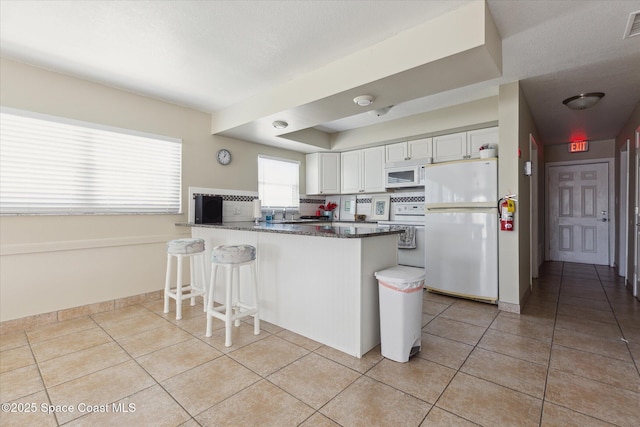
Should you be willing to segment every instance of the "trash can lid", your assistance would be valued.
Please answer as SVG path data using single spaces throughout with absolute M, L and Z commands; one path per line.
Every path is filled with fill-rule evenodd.
M 375 273 L 375 277 L 379 280 L 396 283 L 408 283 L 420 281 L 425 279 L 425 273 L 424 269 L 406 266 L 399 266 L 401 265 L 383 270 Z

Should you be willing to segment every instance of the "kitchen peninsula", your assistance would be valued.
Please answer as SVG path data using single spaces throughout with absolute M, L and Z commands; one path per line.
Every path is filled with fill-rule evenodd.
M 181 223 L 176 225 L 191 227 L 191 236 L 205 239 L 206 259 L 210 259 L 210 249 L 218 245 L 251 244 L 257 248 L 257 266 L 261 319 L 356 357 L 360 357 L 380 343 L 378 296 L 378 285 L 373 273 L 397 264 L 397 235 L 400 231 L 355 225 L 351 227 L 334 226 L 323 223 L 280 224 L 240 222 L 221 224 L 204 224 Z M 215 290 L 217 303 L 225 292 L 220 280 Z M 248 277 L 241 277 L 241 292 L 250 295 L 244 288 Z M 206 271 L 209 280 L 210 268 L 208 264 Z

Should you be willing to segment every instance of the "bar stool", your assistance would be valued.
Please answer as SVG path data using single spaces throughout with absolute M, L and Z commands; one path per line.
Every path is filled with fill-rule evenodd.
M 176 300 L 176 320 L 182 319 L 182 300 L 191 298 L 191 306 L 195 306 L 195 297 L 202 296 L 204 300 L 204 311 L 206 311 L 207 302 L 205 273 L 204 240 L 197 238 L 187 238 L 169 241 L 167 244 L 167 264 L 164 297 L 164 313 L 169 313 L 169 298 Z M 189 285 L 183 287 L 182 278 L 183 260 L 186 256 L 190 261 L 190 270 L 191 280 Z M 172 257 L 177 258 L 177 282 L 175 288 L 171 288 Z M 195 277 L 198 270 L 200 278 Z
M 256 247 L 249 245 L 237 245 L 233 246 L 221 245 L 212 249 L 212 269 L 208 295 L 206 337 L 212 337 L 212 318 L 215 317 L 225 322 L 225 346 L 229 348 L 232 344 L 232 325 L 235 321 L 235 326 L 239 326 L 241 318 L 254 316 L 254 334 L 259 335 L 260 331 L 258 290 L 255 267 L 256 261 Z M 249 266 L 251 273 L 254 304 L 250 306 L 241 300 L 239 278 L 241 266 Z M 214 293 L 218 267 L 226 268 L 225 301 L 224 305 L 214 307 Z

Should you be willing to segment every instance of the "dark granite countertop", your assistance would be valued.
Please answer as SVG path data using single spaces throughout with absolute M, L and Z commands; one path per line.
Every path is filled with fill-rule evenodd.
M 258 226 L 251 222 L 226 222 L 221 224 L 176 223 L 177 226 L 194 227 L 211 228 L 246 231 L 267 232 L 274 233 L 304 235 L 324 237 L 343 238 L 363 238 L 402 233 L 402 230 L 392 230 L 384 228 L 377 228 L 371 227 L 372 223 L 370 223 L 366 226 L 358 226 L 362 223 L 353 222 L 354 226 L 334 226 L 329 223 L 316 222 L 310 223 L 296 223 L 292 224 L 272 223 L 260 222 Z

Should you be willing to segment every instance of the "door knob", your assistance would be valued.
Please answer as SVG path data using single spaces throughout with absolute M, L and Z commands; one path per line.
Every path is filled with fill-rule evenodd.
M 607 218 L 603 218 L 601 219 L 596 220 L 602 222 L 607 222 L 608 220 Z

